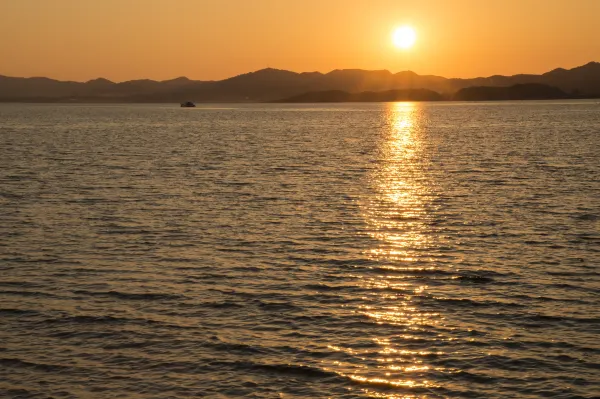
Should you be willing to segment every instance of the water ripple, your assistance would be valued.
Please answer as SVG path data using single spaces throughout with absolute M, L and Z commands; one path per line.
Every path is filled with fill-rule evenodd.
M 0 398 L 179 398 L 204 397 L 307 398 L 592 398 L 600 387 L 599 236 L 600 194 L 600 115 L 591 101 L 484 104 L 358 104 L 305 106 L 249 105 L 220 108 L 200 106 L 191 111 L 165 105 L 0 105 L 0 113 L 0 359 Z

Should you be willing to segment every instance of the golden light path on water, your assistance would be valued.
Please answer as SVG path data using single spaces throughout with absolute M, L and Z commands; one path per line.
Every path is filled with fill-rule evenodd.
M 409 344 L 424 327 L 439 324 L 440 314 L 426 312 L 415 306 L 410 297 L 422 294 L 429 288 L 413 279 L 415 273 L 422 273 L 433 267 L 427 265 L 427 249 L 434 245 L 427 233 L 426 221 L 428 220 L 427 201 L 431 199 L 432 182 L 429 182 L 423 165 L 426 161 L 423 146 L 423 114 L 419 104 L 412 103 L 395 103 L 389 105 L 387 112 L 386 131 L 382 131 L 379 165 L 372 174 L 371 180 L 373 196 L 361 204 L 361 211 L 369 227 L 369 235 L 378 242 L 366 255 L 380 263 L 380 273 L 361 276 L 360 280 L 365 288 L 375 296 L 358 310 L 377 324 L 397 327 L 397 335 L 373 338 L 379 349 L 376 368 L 349 376 L 354 380 L 372 385 L 394 388 L 431 388 L 435 385 L 422 376 L 431 368 L 422 360 L 435 353 L 401 347 L 403 341 Z M 392 399 L 414 397 L 401 395 L 364 389 L 369 396 Z
M 383 158 L 381 165 L 373 177 L 377 198 L 363 212 L 371 229 L 371 236 L 381 242 L 380 248 L 371 249 L 371 255 L 377 258 L 382 258 L 392 261 L 410 262 L 416 259 L 412 256 L 414 249 L 426 248 L 428 239 L 423 233 L 423 221 L 427 217 L 422 198 L 427 190 L 426 177 L 421 167 L 422 155 L 419 133 L 419 107 L 413 103 L 393 103 L 388 111 L 390 129 L 380 151 Z

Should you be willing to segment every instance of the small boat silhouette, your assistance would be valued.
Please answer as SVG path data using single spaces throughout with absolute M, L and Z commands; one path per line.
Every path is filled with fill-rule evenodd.
M 186 101 L 188 102 L 180 103 L 181 107 L 195 107 L 196 105 L 192 102 L 190 101 Z

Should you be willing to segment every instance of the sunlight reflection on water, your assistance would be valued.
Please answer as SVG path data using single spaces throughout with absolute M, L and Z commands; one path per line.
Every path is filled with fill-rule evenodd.
M 387 109 L 388 131 L 384 132 L 385 139 L 381 141 L 381 164 L 371 177 L 376 195 L 363 209 L 364 216 L 371 228 L 370 235 L 380 241 L 381 245 L 371 250 L 370 254 L 376 258 L 382 258 L 392 261 L 403 261 L 410 262 L 415 260 L 414 250 L 427 247 L 429 238 L 423 232 L 423 221 L 427 219 L 425 206 L 423 200 L 428 190 L 426 176 L 421 167 L 422 159 L 420 129 L 421 112 L 418 105 L 411 103 L 394 103 Z
M 440 315 L 434 312 L 425 312 L 411 302 L 411 295 L 424 293 L 428 285 L 419 285 L 393 274 L 394 272 L 417 273 L 433 268 L 415 264 L 420 260 L 419 251 L 434 245 L 431 235 L 425 234 L 426 227 L 423 223 L 428 220 L 426 202 L 431 196 L 430 183 L 422 165 L 426 161 L 423 151 L 423 114 L 419 104 L 412 103 L 395 103 L 388 106 L 386 130 L 382 132 L 379 166 L 372 172 L 371 180 L 373 196 L 363 203 L 361 211 L 370 229 L 369 235 L 377 241 L 378 245 L 368 251 L 367 256 L 381 263 L 383 274 L 373 277 L 362 276 L 364 287 L 380 296 L 372 305 L 360 305 L 360 312 L 378 324 L 404 327 L 406 340 L 415 339 L 410 333 L 411 330 L 419 330 L 420 326 L 438 324 Z M 371 384 L 393 387 L 426 388 L 436 386 L 418 374 L 426 372 L 431 368 L 418 358 L 425 354 L 403 348 L 396 339 L 389 337 L 376 337 L 372 340 L 380 347 L 376 370 L 369 370 L 349 376 L 354 380 Z M 377 393 L 365 388 L 363 392 L 373 397 L 400 398 L 405 396 Z

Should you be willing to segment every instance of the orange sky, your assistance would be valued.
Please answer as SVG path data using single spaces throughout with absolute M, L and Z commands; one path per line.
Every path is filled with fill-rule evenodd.
M 267 67 L 299 71 L 327 71 L 347 68 L 405 70 L 451 77 L 472 77 L 496 74 L 541 73 L 557 67 L 573 67 L 592 61 L 600 61 L 600 0 L 268 0 L 0 0 L 0 74 L 11 76 L 46 76 L 58 79 L 83 81 L 101 76 L 116 81 L 143 78 L 162 80 L 182 76 L 200 80 L 219 79 Z M 399 51 L 392 46 L 391 34 L 396 25 L 412 25 L 418 34 L 417 44 L 410 50 Z

